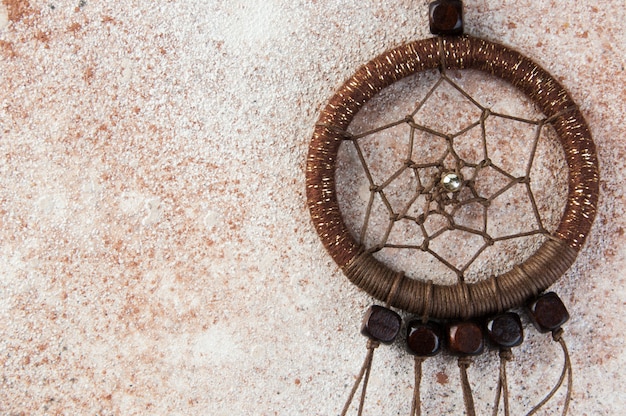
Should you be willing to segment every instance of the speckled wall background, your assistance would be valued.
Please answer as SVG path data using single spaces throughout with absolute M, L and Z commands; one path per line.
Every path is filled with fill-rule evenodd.
M 426 1 L 220 1 L 2 0 L 0 8 L 0 414 L 338 415 L 364 354 L 364 339 L 357 333 L 361 315 L 372 300 L 346 280 L 319 243 L 306 206 L 304 172 L 307 147 L 318 113 L 335 89 L 362 64 L 393 45 L 428 36 Z M 626 86 L 625 2 L 466 0 L 466 32 L 512 46 L 544 65 L 571 93 L 590 124 L 601 162 L 601 206 L 596 224 L 575 265 L 555 287 L 573 315 L 565 330 L 574 365 L 573 415 L 612 415 L 626 412 L 626 356 L 624 352 L 625 259 Z M 526 342 L 515 351 L 517 361 L 510 366 L 512 414 L 525 414 L 559 377 L 561 358 L 558 346 L 528 327 Z M 377 351 L 365 414 L 408 415 L 412 388 L 412 362 L 400 343 Z M 463 414 L 456 361 L 440 356 L 426 363 L 423 384 L 424 411 L 428 414 Z M 479 356 L 470 370 L 479 414 L 489 414 L 497 377 L 497 353 Z M 543 414 L 557 414 L 565 397 L 560 393 Z

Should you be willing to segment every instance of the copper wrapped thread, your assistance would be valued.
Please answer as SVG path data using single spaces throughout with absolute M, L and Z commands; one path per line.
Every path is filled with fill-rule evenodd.
M 460 282 L 451 286 L 435 285 L 407 278 L 396 284 L 397 292 L 389 305 L 409 312 L 437 318 L 470 318 L 503 311 L 521 305 L 550 286 L 570 267 L 583 244 L 595 217 L 599 191 L 598 163 L 594 144 L 588 126 L 573 100 L 560 84 L 536 63 L 505 46 L 469 36 L 451 38 L 434 38 L 413 42 L 388 51 L 363 66 L 337 91 L 321 114 L 310 144 L 306 170 L 307 199 L 314 224 L 326 249 L 352 282 L 379 300 L 387 299 L 398 273 L 377 260 L 354 240 L 344 223 L 338 204 L 335 188 L 335 173 L 337 153 L 345 131 L 355 115 L 367 101 L 384 88 L 409 75 L 443 66 L 448 69 L 477 69 L 506 80 L 523 92 L 537 105 L 554 128 L 565 153 L 569 172 L 568 197 L 564 212 L 556 231 L 530 258 L 505 273 L 477 283 Z

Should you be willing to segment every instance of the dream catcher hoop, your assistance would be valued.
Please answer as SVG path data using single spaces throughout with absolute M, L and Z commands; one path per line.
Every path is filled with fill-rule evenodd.
M 502 45 L 463 34 L 462 5 L 458 0 L 439 0 L 430 4 L 431 33 L 441 36 L 412 42 L 388 51 L 364 65 L 340 87 L 321 113 L 310 144 L 306 172 L 307 198 L 313 222 L 326 249 L 351 282 L 386 305 L 373 305 L 365 315 L 362 331 L 369 339 L 365 362 L 343 411 L 345 415 L 359 385 L 363 381 L 359 413 L 363 411 L 365 392 L 374 350 L 380 343 L 392 343 L 402 328 L 401 318 L 391 307 L 416 316 L 407 326 L 407 344 L 416 361 L 416 382 L 412 414 L 420 414 L 419 381 L 423 359 L 439 352 L 443 344 L 450 353 L 458 356 L 467 415 L 475 412 L 466 370 L 471 356 L 480 354 L 488 344 L 501 350 L 501 371 L 495 413 L 503 396 L 505 413 L 509 413 L 505 365 L 510 358 L 510 349 L 523 341 L 523 331 L 519 316 L 507 311 L 524 306 L 528 308 L 530 317 L 541 332 L 550 332 L 563 348 L 565 359 L 562 376 L 553 390 L 531 412 L 544 405 L 567 378 L 568 391 L 563 413 L 567 413 L 571 384 L 571 366 L 560 326 L 570 317 L 561 300 L 553 293 L 543 293 L 566 272 L 573 263 L 589 232 L 595 216 L 599 190 L 598 164 L 594 144 L 588 127 L 576 104 L 562 86 L 539 65 L 517 52 Z M 431 279 L 420 280 L 408 277 L 404 272 L 376 258 L 375 253 L 381 246 L 367 247 L 362 238 L 356 238 L 346 225 L 337 199 L 336 180 L 338 153 L 341 143 L 353 142 L 360 159 L 364 161 L 358 142 L 369 133 L 357 135 L 349 133 L 349 127 L 359 110 L 379 92 L 406 77 L 430 70 L 439 70 L 442 80 L 457 88 L 483 112 L 473 127 L 484 128 L 484 122 L 491 114 L 490 110 L 473 99 L 446 76 L 446 70 L 478 70 L 506 81 L 525 94 L 544 116 L 536 126 L 551 125 L 563 150 L 568 173 L 568 192 L 564 211 L 554 231 L 548 233 L 540 222 L 535 232 L 546 235 L 545 241 L 532 255 L 503 273 L 475 282 L 465 281 L 464 270 L 449 265 L 458 276 L 456 284 L 434 284 Z M 414 112 L 394 124 L 407 123 L 411 132 L 422 131 L 440 135 L 447 143 L 446 154 L 432 165 L 427 186 L 418 169 L 425 167 L 409 153 L 402 169 L 414 172 L 417 179 L 416 195 L 426 196 L 429 206 L 420 216 L 413 216 L 389 206 L 390 221 L 411 220 L 421 227 L 429 212 L 438 213 L 448 220 L 448 229 L 463 229 L 454 220 L 454 207 L 464 204 L 461 192 L 465 192 L 471 200 L 487 206 L 491 201 L 475 190 L 476 172 L 487 167 L 502 171 L 509 179 L 509 187 L 518 184 L 527 188 L 535 214 L 539 217 L 530 186 L 530 168 L 521 176 L 511 175 L 493 164 L 485 147 L 482 159 L 473 165 L 457 155 L 454 149 L 455 135 L 438 133 L 416 122 L 414 116 L 427 97 Z M 371 196 L 367 211 L 371 211 L 371 200 L 379 194 L 385 202 L 384 189 L 395 177 L 381 183 L 371 178 L 364 163 Z M 487 233 L 486 226 L 473 232 L 485 241 L 474 258 L 496 241 Z M 424 231 L 424 240 L 415 249 L 427 252 L 447 263 L 427 246 L 433 236 Z M 474 173 L 468 176 L 462 169 L 472 167 Z M 520 233 L 508 237 L 518 237 L 528 234 Z M 536 152 L 536 140 L 531 151 Z

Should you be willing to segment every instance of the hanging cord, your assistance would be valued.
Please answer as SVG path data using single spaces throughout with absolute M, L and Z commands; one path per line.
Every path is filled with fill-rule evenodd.
M 359 406 L 358 415 L 362 415 L 366 392 L 368 382 L 373 359 L 374 350 L 381 344 L 377 341 L 369 339 L 367 343 L 367 353 L 363 364 L 358 376 L 357 377 L 349 396 L 345 404 L 341 413 L 341 416 L 345 416 L 346 415 L 356 392 L 362 380 L 363 380 L 363 384 Z
M 563 383 L 567 375 L 566 395 L 562 415 L 566 416 L 568 411 L 569 406 L 571 399 L 573 378 L 571 362 L 568 349 L 564 340 L 562 337 L 564 331 L 560 328 L 553 331 L 552 335 L 554 341 L 560 343 L 564 356 L 564 365 L 559 379 L 557 383 L 544 399 L 533 408 L 526 416 L 531 416 L 538 412 L 548 401 L 550 401 L 563 384 Z
M 422 370 L 422 364 L 425 360 L 425 357 L 415 356 L 415 382 L 413 398 L 410 416 L 421 416 L 421 396 L 420 392 L 421 388 Z
M 500 350 L 500 366 L 498 383 L 496 396 L 493 411 L 493 416 L 497 416 L 499 412 L 499 408 L 501 397 L 503 402 L 505 416 L 510 416 L 508 384 L 506 370 L 506 363 L 512 360 L 513 356 L 511 350 L 506 348 Z
M 467 373 L 467 369 L 471 363 L 471 359 L 468 357 L 462 357 L 458 359 L 458 365 L 460 369 L 460 374 L 464 400 L 466 411 L 466 416 L 476 416 L 473 397 Z
M 422 369 L 422 365 L 427 357 L 415 356 L 415 362 L 414 371 L 415 377 L 413 397 L 410 416 L 421 416 L 421 389 Z M 433 284 L 432 280 L 427 281 L 424 310 L 422 317 L 422 323 L 426 324 L 428 322 L 432 296 L 431 297 Z

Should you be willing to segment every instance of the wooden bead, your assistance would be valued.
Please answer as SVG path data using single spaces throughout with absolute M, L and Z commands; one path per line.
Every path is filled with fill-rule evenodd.
M 414 320 L 409 323 L 407 329 L 407 345 L 410 352 L 415 355 L 422 357 L 426 357 L 433 356 L 439 353 L 441 349 L 443 329 L 438 325 L 432 322 L 426 323 L 422 323 L 422 321 Z
M 387 308 L 378 305 L 374 305 L 369 308 L 364 317 L 361 332 L 364 335 L 374 340 L 384 343 L 392 343 L 399 333 L 401 326 L 401 317 L 395 312 Z
M 542 295 L 531 303 L 528 307 L 529 309 L 531 320 L 538 330 L 543 333 L 551 332 L 560 328 L 563 324 L 569 320 L 569 314 L 565 306 L 556 293 L 552 292 L 549 292 Z
M 461 0 L 437 0 L 429 4 L 429 14 L 430 30 L 432 34 L 439 35 L 461 35 L 463 32 L 463 6 Z
M 469 355 L 477 355 L 483 352 L 484 348 L 484 338 L 481 326 L 474 322 L 470 321 L 464 321 L 448 325 L 447 332 L 449 350 L 453 354 L 464 356 Z
M 523 327 L 519 315 L 512 312 L 508 312 L 489 319 L 486 323 L 486 330 L 488 338 L 493 344 L 501 348 L 511 348 L 520 345 L 523 341 Z

